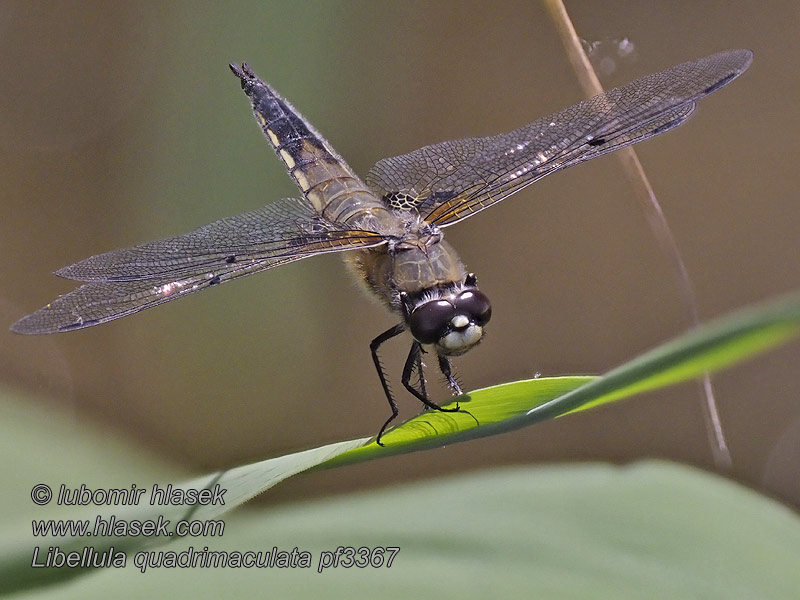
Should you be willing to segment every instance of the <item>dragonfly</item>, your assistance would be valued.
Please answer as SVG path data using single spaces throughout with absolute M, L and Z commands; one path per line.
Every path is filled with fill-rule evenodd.
M 305 258 L 326 253 L 340 253 L 369 293 L 377 297 L 398 320 L 396 324 L 371 340 L 371 357 L 392 413 L 375 436 L 378 444 L 399 411 L 378 352 L 383 343 L 408 331 L 413 339 L 401 376 L 402 385 L 428 409 L 448 412 L 462 410 L 433 402 L 426 387 L 423 355 L 432 354 L 452 394 L 463 394 L 450 362 L 479 344 L 493 312 L 490 301 L 444 236 L 443 230 L 503 200 L 548 175 L 672 130 L 693 115 L 697 101 L 734 80 L 748 68 L 753 56 L 750 50 L 731 50 L 674 66 L 585 100 L 508 133 L 442 142 L 377 162 L 362 180 L 311 123 L 244 63 L 229 65 L 250 101 L 256 121 L 301 192 L 300 198 L 280 199 L 250 212 L 219 220 L 185 234 L 93 256 L 57 271 L 58 275 L 84 284 L 15 323 L 11 330 L 23 334 L 43 334 L 75 330 L 97 325 L 249 275 Z

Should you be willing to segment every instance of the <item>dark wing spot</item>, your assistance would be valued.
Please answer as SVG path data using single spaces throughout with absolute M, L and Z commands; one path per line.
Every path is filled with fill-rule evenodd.
M 671 129 L 678 124 L 680 124 L 684 119 L 682 116 L 667 122 L 656 128 L 652 131 L 651 135 L 655 136 L 660 134 Z
M 226 258 L 225 261 L 228 264 L 232 264 L 237 262 L 237 260 L 235 256 L 231 255 Z
M 602 145 L 606 143 L 606 139 L 602 137 L 598 137 L 600 138 L 594 138 L 588 141 L 586 145 L 593 146 L 598 146 Z
M 83 320 L 70 324 L 59 327 L 58 330 L 60 332 L 64 332 L 83 328 L 92 326 L 100 323 L 101 321 L 98 319 L 89 319 Z
M 735 72 L 728 75 L 719 81 L 710 86 L 704 90 L 703 94 L 709 94 L 724 86 L 733 79 L 738 76 L 739 73 Z
M 221 282 L 220 277 L 219 275 L 215 275 L 215 276 L 208 280 L 208 285 L 211 286 L 218 284 Z

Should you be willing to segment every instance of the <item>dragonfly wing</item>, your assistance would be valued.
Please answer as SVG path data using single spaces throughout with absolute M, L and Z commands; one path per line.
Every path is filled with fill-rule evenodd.
M 724 86 L 746 70 L 753 58 L 750 50 L 734 50 L 675 66 L 606 92 L 508 133 L 489 137 L 458 140 L 428 146 L 407 154 L 378 161 L 366 179 L 367 184 L 392 207 L 399 208 L 415 208 L 430 222 L 442 227 L 455 223 L 490 206 L 549 174 L 665 132 L 685 122 L 692 113 L 698 100 Z
M 14 324 L 12 330 L 19 333 L 40 334 L 72 330 L 99 324 L 247 275 L 317 254 L 374 246 L 385 243 L 384 237 L 375 232 L 355 229 L 322 218 L 306 200 L 285 199 L 248 213 L 219 220 L 186 234 L 92 257 L 58 271 L 59 276 L 89 282 Z

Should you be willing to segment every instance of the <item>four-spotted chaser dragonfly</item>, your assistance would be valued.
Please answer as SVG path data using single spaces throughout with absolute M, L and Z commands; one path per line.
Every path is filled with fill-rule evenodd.
M 733 50 L 675 66 L 591 98 L 505 134 L 437 143 L 400 156 L 379 160 L 363 181 L 306 119 L 246 65 L 229 65 L 252 104 L 255 118 L 302 193 L 302 198 L 279 200 L 251 212 L 213 222 L 187 234 L 94 256 L 57 271 L 57 275 L 86 283 L 12 325 L 13 332 L 39 334 L 73 330 L 100 324 L 240 277 L 322 253 L 345 252 L 346 263 L 400 321 L 374 339 L 369 348 L 392 413 L 378 432 L 377 443 L 399 412 L 377 353 L 381 344 L 409 329 L 413 339 L 401 378 L 404 387 L 428 408 L 447 411 L 430 399 L 425 384 L 422 357 L 427 351 L 435 355 L 444 378 L 455 395 L 462 392 L 451 370 L 451 359 L 479 344 L 491 315 L 491 303 L 443 236 L 444 229 L 504 199 L 549 174 L 658 135 L 682 124 L 691 116 L 698 100 L 732 81 L 747 69 L 753 57 L 749 50 Z

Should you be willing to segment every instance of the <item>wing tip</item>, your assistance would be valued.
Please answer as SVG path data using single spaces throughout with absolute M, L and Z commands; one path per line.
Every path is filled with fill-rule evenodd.
M 731 53 L 740 57 L 740 61 L 739 73 L 743 72 L 749 67 L 753 60 L 754 56 L 754 52 L 749 49 L 738 49 L 731 51 Z
M 10 326 L 10 331 L 16 334 L 27 335 L 35 335 L 49 332 L 36 325 L 36 319 L 34 319 L 36 312 L 20 319 Z
M 732 50 L 720 53 L 709 58 L 719 57 L 725 61 L 729 69 L 728 73 L 702 91 L 702 95 L 707 95 L 712 93 L 725 86 L 745 72 L 751 64 L 754 56 L 753 51 L 746 49 L 740 49 L 736 50 Z
M 74 280 L 75 278 L 72 272 L 75 265 L 71 265 L 57 269 L 54 273 L 55 275 L 62 278 Z
M 16 334 L 25 335 L 40 335 L 65 332 L 84 328 L 99 324 L 103 321 L 96 319 L 86 320 L 80 319 L 64 324 L 60 324 L 45 317 L 51 305 L 49 305 L 41 309 L 20 319 L 10 326 L 10 331 Z
M 29 331 L 26 326 L 25 320 L 29 317 L 23 317 L 10 326 L 10 331 L 17 334 L 22 334 L 22 335 L 35 333 L 33 331 Z

